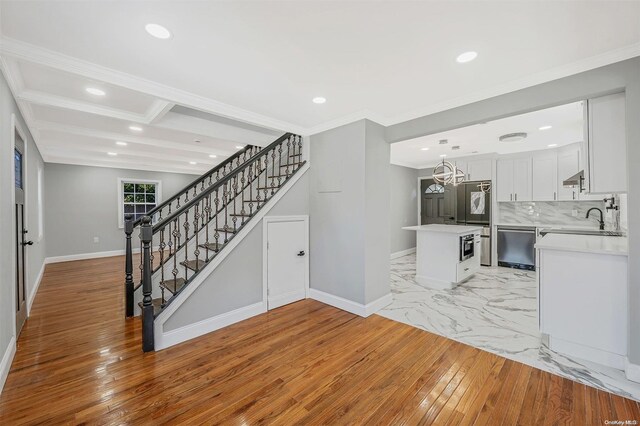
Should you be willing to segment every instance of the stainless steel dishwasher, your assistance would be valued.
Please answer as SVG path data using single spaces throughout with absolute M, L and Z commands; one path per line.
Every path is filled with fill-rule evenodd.
M 536 264 L 535 248 L 536 238 L 536 228 L 518 227 L 498 227 L 498 265 L 508 267 L 530 270 L 535 270 Z

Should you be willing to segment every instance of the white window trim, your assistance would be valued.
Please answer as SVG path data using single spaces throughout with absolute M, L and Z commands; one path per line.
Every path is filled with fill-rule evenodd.
M 43 208 L 43 204 L 44 200 L 43 193 L 44 169 L 40 166 L 38 166 L 37 175 L 37 186 L 38 220 L 38 242 L 40 242 L 44 235 L 44 227 Z
M 131 178 L 122 178 L 120 177 L 117 179 L 118 183 L 118 227 L 123 230 L 124 226 L 124 200 L 123 183 L 144 184 L 156 184 L 156 205 L 162 204 L 162 181 L 158 180 L 151 180 Z

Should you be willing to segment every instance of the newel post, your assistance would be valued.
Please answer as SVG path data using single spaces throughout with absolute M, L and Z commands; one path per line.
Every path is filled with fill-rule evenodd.
M 154 311 L 152 303 L 151 262 L 151 245 L 153 234 L 153 229 L 151 223 L 151 218 L 145 215 L 142 219 L 140 235 L 143 250 L 142 291 L 143 295 L 142 308 L 142 322 L 143 352 L 154 351 Z
M 133 311 L 134 307 L 134 291 L 132 249 L 131 236 L 133 232 L 133 215 L 126 215 L 124 226 L 126 239 L 125 254 L 125 301 L 126 317 L 132 317 L 134 313 Z

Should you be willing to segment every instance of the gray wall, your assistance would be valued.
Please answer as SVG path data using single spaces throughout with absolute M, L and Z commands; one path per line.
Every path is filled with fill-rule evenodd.
M 249 305 L 261 302 L 263 297 L 263 269 L 263 224 L 261 220 L 215 270 L 164 324 L 164 330 L 169 331 Z M 309 181 L 307 172 L 277 203 L 266 216 L 309 215 L 309 199 L 308 195 Z
M 391 126 L 386 129 L 386 137 L 389 142 L 396 142 L 504 117 L 577 101 L 623 90 L 626 92 L 626 120 L 628 181 L 629 279 L 628 308 L 629 314 L 629 342 L 628 355 L 629 361 L 636 365 L 640 364 L 640 261 L 640 183 L 640 168 L 636 166 L 640 160 L 640 83 L 640 57 L 628 60 L 485 100 Z
M 364 193 L 365 163 L 364 148 L 365 120 L 329 130 L 310 137 L 311 169 L 309 197 L 310 203 L 310 286 L 315 289 L 359 303 L 364 303 L 364 268 L 365 262 L 364 243 Z
M 366 119 L 311 136 L 310 148 L 311 152 L 310 209 L 310 227 L 311 259 L 310 284 L 312 288 L 365 305 L 389 292 L 389 268 L 390 178 L 389 147 L 385 140 L 383 127 Z
M 390 174 L 390 251 L 393 253 L 417 247 L 416 246 L 416 233 L 412 231 L 405 231 L 401 229 L 402 227 L 418 225 L 417 202 L 417 184 L 418 170 L 411 168 L 395 165 L 391 165 Z
M 0 358 L 3 357 L 14 334 L 13 330 L 15 321 L 14 293 L 15 285 L 15 255 L 14 242 L 16 237 L 14 231 L 15 215 L 12 203 L 13 185 L 13 178 L 11 141 L 13 132 L 11 117 L 14 113 L 18 124 L 26 134 L 26 188 L 27 228 L 29 232 L 29 238 L 34 241 L 34 245 L 29 247 L 27 253 L 27 269 L 26 273 L 27 299 L 31 297 L 40 271 L 44 263 L 45 249 L 45 238 L 38 239 L 39 230 L 38 225 L 38 168 L 43 169 L 44 165 L 40 154 L 19 111 L 4 77 L 0 73 Z
M 388 231 L 388 225 L 390 221 L 390 205 L 389 200 L 390 188 L 390 146 L 385 139 L 385 127 L 368 120 L 365 123 L 365 209 L 364 213 L 365 231 L 365 304 L 372 302 L 390 292 L 390 232 L 381 232 L 381 229 Z
M 45 205 L 45 225 L 48 231 L 47 257 L 51 257 L 119 250 L 124 250 L 124 230 L 118 226 L 118 178 L 125 178 L 158 180 L 162 182 L 162 200 L 166 200 L 198 177 L 193 175 L 155 172 L 47 163 L 45 167 L 46 179 L 45 190 L 47 194 Z M 99 238 L 99 243 L 93 243 L 94 236 Z

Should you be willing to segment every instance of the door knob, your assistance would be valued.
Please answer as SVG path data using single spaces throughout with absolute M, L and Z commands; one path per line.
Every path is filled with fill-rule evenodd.
M 305 251 L 302 251 L 302 250 L 296 255 L 299 256 L 303 256 L 305 255 Z

